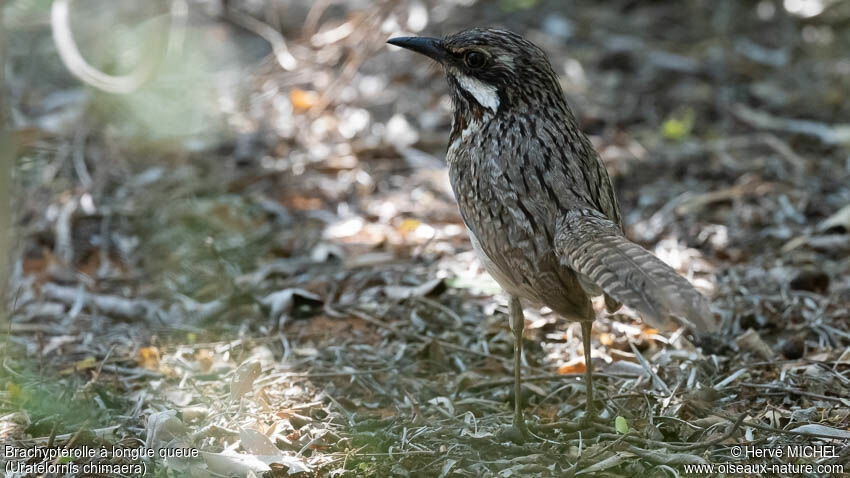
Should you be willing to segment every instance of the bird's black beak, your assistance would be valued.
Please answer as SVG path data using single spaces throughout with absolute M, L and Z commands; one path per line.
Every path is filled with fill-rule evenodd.
M 442 64 L 447 55 L 446 51 L 441 40 L 436 38 L 422 37 L 398 37 L 387 40 L 387 43 L 407 49 L 427 56 Z

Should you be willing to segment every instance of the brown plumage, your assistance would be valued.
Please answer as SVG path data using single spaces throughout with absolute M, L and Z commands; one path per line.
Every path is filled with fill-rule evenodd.
M 581 322 L 587 372 L 588 412 L 593 411 L 590 359 L 590 328 L 595 315 L 589 298 L 605 293 L 607 309 L 616 311 L 621 301 L 638 311 L 649 324 L 667 331 L 681 324 L 695 334 L 711 333 L 716 326 L 705 299 L 681 276 L 649 252 L 624 237 L 619 206 L 607 171 L 587 137 L 581 132 L 563 94 L 559 81 L 543 51 L 517 34 L 503 30 L 473 28 L 441 39 L 425 38 L 395 38 L 388 42 L 429 56 L 445 68 L 454 107 L 453 125 L 447 156 L 451 184 L 474 247 L 488 271 L 511 297 L 511 324 L 515 337 L 515 427 L 522 433 L 526 432 L 520 406 L 520 360 L 523 323 L 521 301 L 546 306 L 567 319 Z

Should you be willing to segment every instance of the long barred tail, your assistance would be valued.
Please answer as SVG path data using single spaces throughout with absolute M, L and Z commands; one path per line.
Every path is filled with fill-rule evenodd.
M 570 211 L 559 223 L 555 243 L 562 264 L 585 276 L 598 286 L 610 297 L 629 306 L 639 312 L 646 322 L 656 328 L 669 331 L 683 325 L 696 335 L 717 331 L 718 326 L 709 309 L 707 300 L 685 279 L 670 267 L 645 249 L 625 238 L 617 225 L 594 211 Z

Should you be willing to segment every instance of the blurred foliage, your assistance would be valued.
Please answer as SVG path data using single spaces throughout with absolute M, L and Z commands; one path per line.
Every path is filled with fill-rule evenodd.
M 7 296 L 6 291 L 9 265 L 11 260 L 12 222 L 10 205 L 12 181 L 13 147 L 11 139 L 8 133 L 4 128 L 0 128 L 0 305 L 3 305 Z M 0 306 L 0 320 L 5 320 L 6 307 Z
M 693 108 L 688 107 L 678 110 L 662 123 L 661 133 L 666 139 L 677 140 L 682 140 L 687 138 L 691 133 L 695 123 L 696 113 Z
M 507 12 L 511 12 L 521 10 L 527 10 L 536 7 L 540 2 L 540 0 L 499 0 L 499 6 L 503 11 Z
M 35 18 L 45 16 L 49 11 L 53 0 L 14 0 L 9 2 L 6 2 L 0 7 L 5 24 L 10 27 L 19 26 L 31 22 Z
M 11 199 L 12 177 L 15 149 L 8 122 L 10 118 L 4 79 L 5 70 L 0 68 L 0 326 L 5 325 L 6 315 L 5 302 L 7 298 L 8 270 L 11 260 L 12 223 L 10 203 Z M 6 30 L 3 23 L 4 19 L 3 12 L 0 12 L 0 58 L 5 66 L 7 53 L 6 46 Z
M 226 134 L 226 129 L 221 116 L 214 63 L 216 58 L 232 58 L 237 56 L 229 43 L 215 45 L 197 31 L 190 29 L 178 45 L 180 55 L 167 55 L 154 80 L 133 93 L 125 95 L 95 93 L 92 102 L 93 119 L 110 127 L 110 132 L 129 145 L 147 146 L 156 145 L 172 149 L 184 149 L 184 139 L 193 137 L 203 143 Z M 123 74 L 139 63 L 141 55 L 158 54 L 137 46 L 163 43 L 152 41 L 170 27 L 163 16 L 144 22 L 135 29 L 127 28 L 116 30 L 110 49 L 101 53 L 100 62 L 108 73 Z M 110 31 L 103 27 L 111 22 L 92 22 L 88 29 L 110 36 Z M 81 42 L 81 49 L 86 52 L 88 44 Z
M 88 377 L 80 374 L 56 376 L 35 369 L 36 365 L 29 361 L 18 361 L 7 357 L 0 373 L 0 383 L 8 398 L 2 402 L 2 413 L 21 412 L 26 416 L 28 434 L 35 437 L 45 437 L 54 434 L 72 433 L 84 429 L 93 429 L 113 425 L 116 419 L 113 410 L 120 410 L 129 404 L 126 394 L 115 390 L 105 383 L 88 382 Z
M 233 195 L 215 195 L 217 196 L 188 198 L 162 204 L 140 228 L 147 232 L 148 239 L 142 247 L 145 251 L 146 267 L 161 274 L 154 282 L 167 285 L 170 289 L 198 300 L 212 300 L 231 291 L 231 279 L 252 268 L 274 243 L 268 240 L 271 229 L 264 212 L 241 196 Z

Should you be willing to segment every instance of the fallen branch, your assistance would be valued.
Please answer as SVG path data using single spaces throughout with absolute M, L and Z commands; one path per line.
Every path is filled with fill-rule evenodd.
M 776 130 L 815 137 L 824 143 L 832 145 L 839 144 L 850 144 L 850 124 L 838 124 L 832 125 L 809 120 L 802 120 L 778 117 L 752 109 L 739 103 L 733 109 L 732 113 L 742 121 L 756 128 Z
M 266 40 L 271 46 L 276 59 L 281 68 L 287 71 L 292 71 L 296 69 L 297 65 L 297 61 L 291 54 L 282 35 L 276 30 L 267 24 L 237 10 L 232 8 L 228 8 L 225 13 L 226 17 L 238 25 L 256 34 Z
M 160 309 L 154 302 L 138 299 L 128 299 L 112 295 L 102 295 L 89 293 L 82 288 L 62 286 L 51 283 L 42 286 L 41 291 L 48 298 L 65 304 L 72 307 L 79 302 L 84 308 L 110 316 L 128 319 L 154 319 Z

